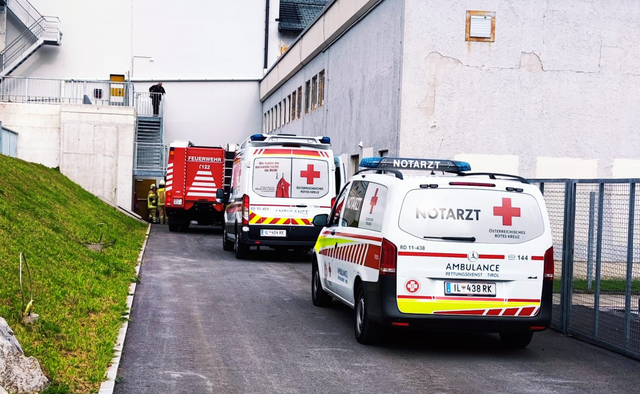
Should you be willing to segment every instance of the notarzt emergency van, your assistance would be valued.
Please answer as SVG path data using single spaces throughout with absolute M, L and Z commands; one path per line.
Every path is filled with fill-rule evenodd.
M 311 137 L 277 134 L 256 134 L 246 139 L 241 145 L 234 158 L 230 193 L 227 199 L 220 196 L 220 200 L 227 201 L 223 234 L 223 248 L 227 251 L 234 250 L 237 258 L 246 258 L 251 246 L 266 246 L 278 249 L 304 251 L 310 250 L 315 244 L 320 228 L 313 225 L 312 220 L 315 215 L 329 212 L 343 176 L 341 166 L 336 164 L 328 137 Z
M 364 158 L 359 166 L 365 167 L 352 177 L 339 194 L 330 214 L 315 216 L 313 223 L 323 227 L 313 252 L 312 269 L 312 301 L 315 306 L 328 306 L 334 298 L 355 309 L 355 334 L 358 341 L 365 344 L 378 342 L 385 327 L 418 329 L 494 332 L 499 333 L 504 345 L 524 348 L 530 343 L 533 333 L 548 328 L 551 319 L 554 266 L 551 230 L 545 203 L 541 191 L 521 177 L 491 173 L 471 173 L 469 163 L 441 160 L 386 158 Z M 417 175 L 413 169 L 424 170 Z

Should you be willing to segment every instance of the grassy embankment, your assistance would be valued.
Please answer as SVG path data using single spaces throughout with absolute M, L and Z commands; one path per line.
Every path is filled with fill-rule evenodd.
M 113 347 L 126 310 L 126 300 L 130 283 L 136 280 L 135 268 L 148 226 L 119 212 L 53 169 L 0 155 L 0 289 L 0 317 L 5 318 L 13 330 L 26 355 L 36 357 L 52 384 L 44 393 L 94 393 L 98 391 L 113 354 Z M 21 251 L 25 255 L 30 271 L 33 287 L 33 312 L 41 316 L 35 324 L 22 324 L 22 312 L 29 300 L 28 275 L 23 268 L 23 285 L 28 290 L 23 304 L 19 268 Z M 108 243 L 113 241 L 114 245 L 99 251 L 91 251 L 85 244 Z

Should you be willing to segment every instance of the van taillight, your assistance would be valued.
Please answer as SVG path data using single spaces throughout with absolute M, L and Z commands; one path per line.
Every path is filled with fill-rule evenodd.
M 248 225 L 249 223 L 249 209 L 250 205 L 249 200 L 249 196 L 245 194 L 244 196 L 243 194 L 242 211 L 242 224 L 244 225 Z
M 449 182 L 449 185 L 456 186 L 465 186 L 484 187 L 495 187 L 495 184 L 491 183 L 487 183 L 469 182 Z
M 336 197 L 333 197 L 331 200 L 331 207 L 333 208 L 334 205 L 336 200 Z
M 383 238 L 380 265 L 380 275 L 392 276 L 396 276 L 397 256 L 397 247 L 391 242 L 385 238 Z
M 555 262 L 554 261 L 554 254 L 553 247 L 551 247 L 545 252 L 544 259 L 544 279 L 553 281 L 554 277 Z

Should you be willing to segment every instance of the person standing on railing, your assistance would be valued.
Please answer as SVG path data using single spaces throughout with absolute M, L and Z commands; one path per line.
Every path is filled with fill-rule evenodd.
M 162 95 L 166 93 L 165 90 L 162 86 L 162 82 L 158 82 L 156 85 L 152 85 L 149 89 L 153 107 L 153 112 L 154 116 L 158 116 L 159 112 L 160 103 L 162 99 Z

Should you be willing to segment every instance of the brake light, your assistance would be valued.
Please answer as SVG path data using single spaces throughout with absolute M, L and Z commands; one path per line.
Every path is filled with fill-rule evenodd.
M 495 187 L 495 184 L 489 183 L 466 182 L 465 182 L 450 182 L 449 185 L 454 186 L 466 186 L 485 187 Z
M 549 280 L 553 281 L 554 277 L 555 262 L 554 261 L 554 254 L 553 247 L 551 247 L 545 252 L 544 257 L 544 280 Z
M 242 225 L 248 225 L 249 223 L 249 206 L 250 208 L 249 200 L 249 196 L 245 194 L 244 196 L 243 194 L 242 211 Z
M 391 242 L 385 238 L 383 238 L 380 265 L 380 275 L 392 276 L 396 276 L 397 256 L 397 247 Z
M 336 197 L 333 197 L 331 200 L 331 204 L 330 204 L 333 209 L 333 207 L 334 206 L 336 199 Z

